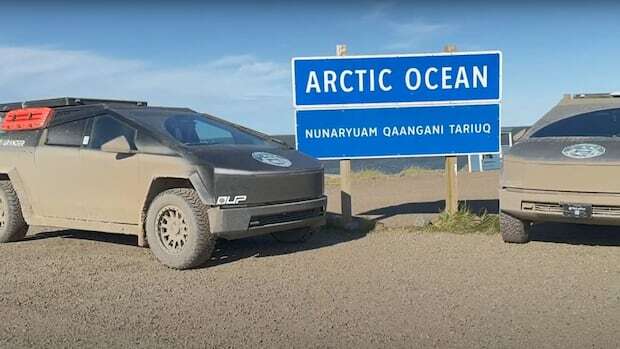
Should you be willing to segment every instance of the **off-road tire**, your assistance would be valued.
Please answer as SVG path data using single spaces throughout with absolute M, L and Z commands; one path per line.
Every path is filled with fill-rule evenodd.
M 303 243 L 308 241 L 315 233 L 315 229 L 307 228 L 299 229 L 288 231 L 277 232 L 271 233 L 272 237 L 277 241 L 283 243 Z
M 509 243 L 526 243 L 530 241 L 530 231 L 531 223 L 527 221 L 523 221 L 505 213 L 501 212 L 500 215 L 500 229 L 503 241 Z
M 195 190 L 184 188 L 165 190 L 154 198 L 148 209 L 146 221 L 146 234 L 148 243 L 154 255 L 160 262 L 168 267 L 181 270 L 199 267 L 205 264 L 212 254 L 216 243 L 216 236 L 210 232 L 207 210 L 207 206 L 203 204 Z M 161 233 L 162 226 L 167 227 L 160 222 L 165 220 L 163 213 L 171 207 L 176 208 L 180 211 L 187 228 L 187 235 L 186 240 L 179 251 L 171 251 L 171 246 L 165 247 L 165 234 Z
M 24 238 L 28 230 L 28 226 L 23 217 L 21 206 L 17 195 L 11 183 L 5 180 L 0 180 L 0 243 L 2 243 L 18 241 Z

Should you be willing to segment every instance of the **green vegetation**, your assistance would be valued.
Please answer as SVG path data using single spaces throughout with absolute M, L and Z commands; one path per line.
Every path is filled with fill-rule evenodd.
M 443 174 L 443 170 L 439 170 L 423 168 L 412 166 L 401 171 L 401 172 L 397 175 L 402 177 L 413 176 L 423 174 Z
M 410 177 L 418 175 L 427 174 L 441 174 L 444 172 L 441 170 L 436 170 L 417 167 L 409 167 L 396 174 L 389 174 L 373 169 L 366 169 L 359 171 L 355 171 L 352 176 L 354 180 L 358 179 L 372 179 L 384 177 Z M 339 175 L 326 175 L 326 180 L 327 184 L 331 184 L 335 185 L 339 183 Z
M 388 175 L 378 170 L 370 169 L 364 169 L 364 170 L 353 172 L 353 177 L 356 178 L 362 179 L 373 178 L 382 177 L 380 176 L 384 176 Z
M 500 229 L 499 219 L 499 215 L 484 213 L 479 216 L 466 209 L 461 209 L 456 213 L 451 215 L 445 212 L 441 213 L 437 219 L 421 229 L 422 231 L 431 232 L 450 232 L 458 234 L 481 233 L 490 235 L 499 233 Z

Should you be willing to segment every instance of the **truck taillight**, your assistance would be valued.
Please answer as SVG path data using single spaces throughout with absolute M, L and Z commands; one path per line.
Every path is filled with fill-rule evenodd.
M 12 131 L 31 130 L 40 129 L 46 127 L 53 116 L 54 110 L 51 108 L 24 108 L 22 109 L 18 109 L 7 112 L 0 126 L 0 129 L 4 131 Z

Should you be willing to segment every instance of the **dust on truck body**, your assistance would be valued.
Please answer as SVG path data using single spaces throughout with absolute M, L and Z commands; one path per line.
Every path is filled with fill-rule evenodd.
M 211 255 L 217 238 L 234 239 L 270 233 L 279 240 L 292 242 L 304 240 L 325 222 L 324 172 L 320 163 L 265 135 L 211 116 L 183 108 L 150 107 L 144 102 L 67 98 L 0 104 L 0 243 L 22 239 L 30 225 L 47 226 L 138 235 L 138 245 L 149 245 L 154 255 L 167 266 L 179 269 L 196 267 L 205 263 Z
M 504 157 L 500 196 L 500 216 L 502 236 L 505 242 L 523 243 L 529 241 L 530 228 L 536 223 L 551 222 L 602 225 L 620 225 L 620 120 L 620 94 L 589 94 L 567 95 L 561 101 L 530 128 L 523 138 L 518 140 Z

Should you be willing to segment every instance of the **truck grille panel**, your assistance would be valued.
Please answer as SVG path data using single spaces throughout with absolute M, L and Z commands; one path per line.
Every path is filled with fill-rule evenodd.
M 593 216 L 617 217 L 620 217 L 620 207 L 616 206 L 593 206 Z
M 242 204 L 251 205 L 260 205 L 284 202 L 289 202 L 305 200 L 316 198 L 323 195 L 324 178 L 322 170 L 320 171 L 305 173 L 289 173 L 285 172 L 275 175 L 225 175 L 219 174 L 215 176 L 215 191 L 224 195 L 228 193 L 241 193 L 247 196 L 247 200 Z
M 322 208 L 316 208 L 316 209 L 297 211 L 280 213 L 276 214 L 259 216 L 253 216 L 250 221 L 249 226 L 251 228 L 264 226 L 274 224 L 284 223 L 318 217 L 322 216 L 324 213 Z
M 524 202 L 522 205 L 523 210 L 551 214 L 562 214 L 563 210 L 562 206 L 558 203 L 540 203 Z
M 563 208 L 562 204 L 558 203 L 525 202 L 522 202 L 522 210 L 527 211 L 532 211 L 537 213 L 546 214 L 563 215 Z M 620 206 L 593 205 L 592 208 L 592 217 L 620 217 Z

